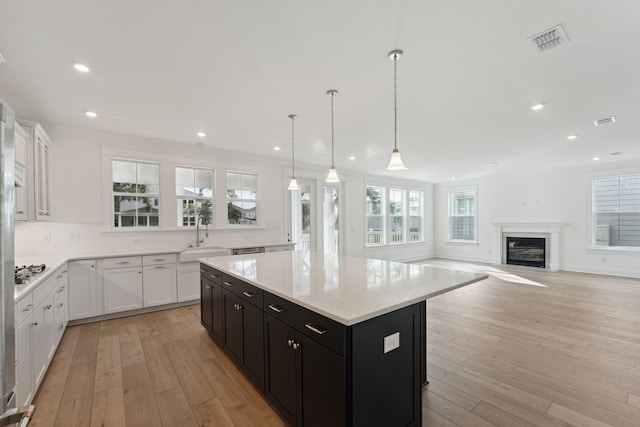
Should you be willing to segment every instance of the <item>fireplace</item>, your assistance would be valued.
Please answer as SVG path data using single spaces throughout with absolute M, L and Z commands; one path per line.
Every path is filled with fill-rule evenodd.
M 506 264 L 529 266 L 534 267 L 545 268 L 545 258 L 546 245 L 545 238 L 523 237 L 507 237 L 506 240 L 507 249 L 506 254 Z

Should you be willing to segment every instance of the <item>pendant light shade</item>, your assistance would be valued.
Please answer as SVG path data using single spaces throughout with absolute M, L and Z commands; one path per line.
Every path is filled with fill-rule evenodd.
M 334 134 L 333 105 L 333 101 L 334 97 L 339 91 L 332 89 L 327 91 L 327 93 L 331 98 L 331 144 L 332 148 L 331 149 L 332 161 L 326 181 L 328 183 L 336 183 L 340 182 L 334 163 Z
M 401 158 L 400 153 L 397 147 L 397 62 L 404 52 L 398 49 L 390 52 L 389 51 L 388 58 L 394 61 L 394 146 L 389 163 L 386 170 L 394 171 L 407 169 L 404 165 Z
M 295 154 L 294 131 L 294 120 L 296 115 L 292 114 L 288 116 L 291 120 L 292 132 L 292 177 L 288 186 L 288 190 L 293 191 L 300 190 L 295 176 Z

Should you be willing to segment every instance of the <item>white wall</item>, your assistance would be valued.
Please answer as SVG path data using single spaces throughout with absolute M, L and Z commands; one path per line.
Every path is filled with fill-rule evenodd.
M 84 255 L 153 250 L 176 250 L 195 243 L 195 231 L 177 229 L 157 231 L 108 230 L 110 211 L 109 187 L 102 176 L 109 176 L 108 163 L 103 160 L 113 154 L 138 160 L 159 161 L 161 165 L 161 177 L 173 173 L 173 165 L 178 164 L 211 167 L 216 171 L 216 189 L 221 201 L 214 201 L 215 216 L 220 224 L 226 216 L 226 169 L 259 173 L 260 189 L 259 214 L 261 227 L 247 230 L 217 228 L 210 232 L 205 245 L 222 247 L 285 242 L 287 237 L 288 197 L 289 156 L 283 156 L 282 163 L 276 160 L 257 158 L 195 144 L 182 144 L 123 135 L 74 129 L 65 127 L 45 126 L 46 130 L 53 141 L 51 160 L 51 184 L 52 216 L 50 222 L 16 222 L 16 257 L 33 257 L 59 254 Z M 431 202 L 431 185 L 385 179 L 391 185 L 406 185 L 424 190 L 428 209 L 425 224 L 427 242 L 382 249 L 364 250 L 364 187 L 365 177 L 340 170 L 341 179 L 343 228 L 342 233 L 345 253 L 387 259 L 410 259 L 427 258 L 433 254 L 433 242 L 430 232 L 433 228 Z M 308 178 L 323 184 L 326 171 L 303 166 L 296 170 L 298 178 Z M 74 235 L 79 237 L 79 241 L 70 241 Z
M 494 229 L 491 222 L 519 222 L 523 223 L 562 222 L 560 237 L 560 269 L 564 270 L 635 277 L 640 277 L 640 251 L 616 251 L 591 248 L 591 209 L 592 179 L 597 176 L 607 176 L 640 173 L 637 166 L 628 164 L 614 168 L 604 166 L 581 169 L 543 171 L 545 172 L 489 176 L 477 180 L 436 185 L 434 191 L 435 217 L 435 252 L 438 257 L 490 263 L 494 258 Z M 477 184 L 478 245 L 466 245 L 447 243 L 448 225 L 448 193 L 451 189 Z

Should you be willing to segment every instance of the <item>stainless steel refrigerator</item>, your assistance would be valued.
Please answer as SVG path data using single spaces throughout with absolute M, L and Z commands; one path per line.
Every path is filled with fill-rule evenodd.
M 15 303 L 15 286 L 14 269 L 15 265 L 14 238 L 14 217 L 15 177 L 14 173 L 15 153 L 14 129 L 15 123 L 15 113 L 0 97 L 0 215 L 2 219 L 2 225 L 0 229 L 0 275 L 2 282 L 0 297 L 0 320 L 1 324 L 0 353 L 1 358 L 0 375 L 2 410 L 0 417 L 0 426 L 14 425 L 26 426 L 34 409 L 33 404 L 28 408 L 15 408 L 15 387 L 16 383 L 15 372 L 15 315 L 14 311 Z

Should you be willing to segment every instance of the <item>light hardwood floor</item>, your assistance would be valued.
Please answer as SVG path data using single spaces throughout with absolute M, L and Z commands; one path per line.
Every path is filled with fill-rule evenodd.
M 640 280 L 507 266 L 493 267 L 429 260 L 425 264 L 450 268 L 487 271 L 489 279 L 428 300 L 428 376 L 430 384 L 423 389 L 423 426 L 640 426 Z M 281 418 L 211 340 L 199 323 L 199 305 L 68 328 L 34 403 L 37 408 L 31 426 L 283 426 Z

